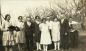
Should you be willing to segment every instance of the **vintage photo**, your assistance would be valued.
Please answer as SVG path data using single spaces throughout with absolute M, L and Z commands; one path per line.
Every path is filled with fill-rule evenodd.
M 86 51 L 86 0 L 0 0 L 0 51 Z

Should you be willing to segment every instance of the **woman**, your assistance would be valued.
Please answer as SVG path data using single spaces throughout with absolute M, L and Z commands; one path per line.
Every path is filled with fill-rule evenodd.
M 54 18 L 52 25 L 52 30 L 51 28 L 52 36 L 52 40 L 54 43 L 54 50 L 56 50 L 57 49 L 57 45 L 58 45 L 58 50 L 60 50 L 60 23 L 57 18 Z
M 41 23 L 40 20 L 39 16 L 36 16 L 35 19 L 35 24 L 34 22 L 35 26 L 35 33 L 34 31 L 35 35 L 35 39 L 37 48 L 37 50 L 41 50 L 40 41 L 41 32 L 39 28 L 39 24 Z
M 46 51 L 47 51 L 48 45 L 52 43 L 51 40 L 49 29 L 49 25 L 46 23 L 46 19 L 44 17 L 42 20 L 43 22 L 39 25 L 41 32 L 41 37 L 40 44 L 44 45 L 43 46 L 43 50 Z
M 19 16 L 18 19 L 18 21 L 16 25 L 16 41 L 15 39 L 17 46 L 18 44 L 18 47 L 19 51 L 21 51 L 22 50 L 21 45 L 23 45 L 25 43 L 25 39 L 24 26 L 24 22 L 21 20 L 23 19 L 22 16 Z
M 61 48 L 65 49 L 63 50 L 69 49 L 69 22 L 67 18 L 64 18 L 62 22 L 61 20 L 61 33 L 60 31 L 61 35 L 60 33 L 61 37 Z
M 35 27 L 33 22 L 31 21 L 31 17 L 26 17 L 26 22 L 24 23 L 25 27 L 25 31 L 26 43 L 28 51 L 33 51 L 33 34 L 35 29 L 33 28 Z
M 46 22 L 48 26 L 49 24 L 49 30 L 51 38 L 52 40 L 51 28 L 52 30 L 52 22 L 53 22 L 52 18 L 48 16 L 48 17 L 45 18 L 47 19 Z M 49 45 L 48 48 L 49 49 L 55 48 L 54 47 L 53 43 Z
M 69 30 L 70 38 L 69 36 L 70 40 L 70 47 L 73 48 L 77 47 L 78 45 L 78 34 L 77 27 L 76 27 L 78 23 L 72 20 L 71 16 L 69 19 Z
M 9 29 L 11 28 L 8 27 L 12 26 L 11 21 L 10 23 L 10 18 L 11 18 L 9 14 L 5 15 L 5 20 L 2 24 L 3 35 L 2 39 L 3 43 L 4 48 L 5 46 L 5 51 L 12 51 L 12 47 L 14 44 L 14 42 L 13 31 Z

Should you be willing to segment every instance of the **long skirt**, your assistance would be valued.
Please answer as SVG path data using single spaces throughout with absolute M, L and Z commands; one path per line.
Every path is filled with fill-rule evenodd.
M 3 33 L 3 38 L 2 36 L 3 46 L 10 46 L 14 45 L 14 36 L 12 32 L 8 31 L 4 32 Z
M 25 35 L 24 31 L 17 31 L 15 37 L 15 42 L 18 43 L 25 43 L 26 42 L 25 39 Z
M 65 34 L 61 35 L 61 45 L 60 43 L 61 48 L 66 49 L 70 48 L 69 47 L 70 42 L 69 44 L 70 40 L 70 37 L 68 32 L 67 35 L 63 35 Z M 64 33 L 65 33 L 65 32 L 64 31 Z
M 55 42 L 60 41 L 60 32 L 53 31 L 52 34 L 52 41 Z
M 78 46 L 78 31 L 77 30 L 73 32 L 70 32 L 70 47 L 72 47 L 73 48 Z
M 40 44 L 42 44 L 47 45 L 52 43 L 50 33 L 48 32 L 41 32 L 41 37 Z

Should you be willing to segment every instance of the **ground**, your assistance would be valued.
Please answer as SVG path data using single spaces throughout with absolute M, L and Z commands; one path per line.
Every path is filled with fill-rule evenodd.
M 79 34 L 79 46 L 77 48 L 73 48 L 65 51 L 86 51 L 86 30 L 85 32 L 81 31 Z M 0 51 L 4 51 L 2 46 L 0 46 Z M 14 51 L 18 51 L 16 47 L 15 46 Z M 51 50 L 47 50 L 50 51 L 54 51 L 52 48 Z M 61 49 L 60 51 L 62 51 Z M 63 49 L 63 51 L 64 51 L 64 50 Z

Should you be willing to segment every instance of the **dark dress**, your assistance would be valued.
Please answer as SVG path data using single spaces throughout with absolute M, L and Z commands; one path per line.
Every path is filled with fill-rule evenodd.
M 25 24 L 25 33 L 26 39 L 26 43 L 28 50 L 29 51 L 33 51 L 33 39 L 34 27 L 34 23 L 32 21 L 30 26 L 27 25 L 27 22 L 23 23 Z
M 35 32 L 34 30 L 35 36 L 35 40 L 36 42 L 40 42 L 41 32 L 39 28 L 39 23 L 38 25 L 35 21 L 34 26 L 35 24 Z
M 68 19 L 64 19 L 63 23 L 61 23 L 61 33 L 60 31 L 61 35 L 60 33 L 61 39 L 61 48 L 66 49 L 70 48 L 69 47 L 69 23 Z
M 70 30 L 69 32 L 70 36 L 70 47 L 73 48 L 78 47 L 78 31 L 73 28 L 74 27 L 70 25 Z M 73 30 L 75 31 L 70 31 Z

